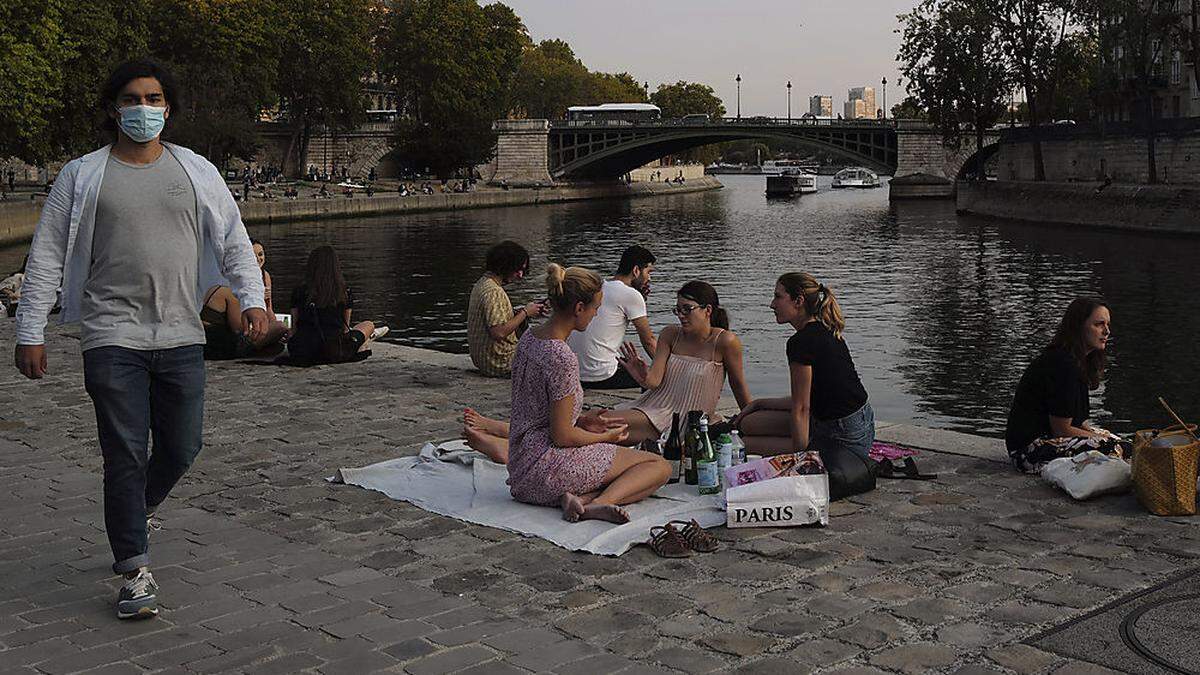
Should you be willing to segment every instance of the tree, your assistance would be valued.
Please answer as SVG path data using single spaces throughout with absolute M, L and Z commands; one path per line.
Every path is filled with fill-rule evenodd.
M 1069 53 L 1068 38 L 1081 29 L 1088 19 L 1086 3 L 1079 0 L 993 0 L 991 4 L 997 23 L 997 34 L 1015 81 L 1024 92 L 1029 112 L 1029 125 L 1034 128 L 1046 121 L 1046 102 L 1054 100 L 1057 88 L 1061 82 L 1064 58 Z M 1035 180 L 1045 180 L 1045 168 L 1040 138 L 1036 133 L 1032 136 Z
M 50 119 L 53 136 L 51 146 L 54 157 L 75 156 L 93 150 L 98 142 L 97 124 L 100 89 L 112 69 L 118 64 L 146 53 L 147 38 L 145 28 L 146 0 L 77 0 L 70 4 L 70 21 L 65 22 L 63 35 L 64 59 L 60 66 L 62 73 L 62 85 L 57 95 L 63 106 Z
M 1166 83 L 1164 65 L 1167 48 L 1180 23 L 1180 16 L 1175 10 L 1175 0 L 1098 0 L 1096 6 L 1099 23 L 1099 38 L 1103 49 L 1118 52 L 1122 57 L 1111 64 L 1115 77 L 1108 81 L 1116 95 L 1131 94 L 1135 104 L 1134 119 L 1145 136 L 1147 143 L 1147 163 L 1148 183 L 1158 183 L 1156 155 L 1156 121 L 1160 114 L 1155 91 Z
M 904 26 L 902 43 L 897 59 L 902 63 L 901 72 L 908 81 L 914 105 L 927 111 L 929 121 L 939 128 L 947 145 L 957 147 L 961 144 L 961 132 L 965 125 L 974 130 L 977 149 L 982 148 L 984 133 L 1002 114 L 1010 87 L 1004 54 L 999 47 L 998 24 L 988 5 L 977 0 L 923 0 L 912 12 L 898 17 Z
M 711 87 L 703 84 L 686 82 L 681 80 L 673 84 L 660 85 L 650 97 L 650 101 L 661 109 L 663 118 L 677 118 L 692 114 L 706 114 L 712 119 L 718 119 L 724 116 L 726 111 L 721 99 L 717 97 Z
M 910 95 L 900 102 L 894 105 L 891 110 L 891 119 L 928 120 L 928 113 L 921 106 L 917 99 Z
M 251 158 L 258 146 L 256 123 L 262 111 L 272 109 L 277 102 L 276 74 L 283 45 L 291 39 L 282 6 L 290 0 L 241 0 L 237 3 L 218 0 L 149 0 L 150 53 L 170 68 L 179 82 L 183 99 L 181 109 L 172 111 L 173 126 L 172 139 L 201 153 L 218 165 L 222 165 L 232 156 Z
M 0 4 L 0 156 L 15 156 L 29 163 L 41 163 L 50 157 L 52 148 L 49 115 L 61 109 L 62 103 L 56 96 L 62 90 L 63 76 L 60 67 L 66 52 L 62 44 L 63 23 L 67 20 L 62 11 L 62 2 L 17 2 Z
M 456 171 L 488 161 L 494 153 L 495 137 L 491 124 L 506 113 L 508 96 L 528 38 L 523 25 L 513 11 L 500 3 L 480 7 L 474 0 L 399 0 L 394 3 L 379 42 L 379 76 L 395 88 L 404 112 L 394 129 L 397 153 L 415 165 L 429 167 L 442 178 L 452 177 Z
M 588 69 L 575 55 L 569 44 L 561 40 L 546 40 L 536 45 L 527 45 L 521 56 L 519 68 L 510 95 L 510 110 L 515 116 L 551 119 L 565 118 L 566 109 L 571 106 L 602 102 L 591 97 L 597 86 Z
M 625 72 L 614 74 L 598 72 L 591 72 L 588 77 L 587 87 L 589 100 L 598 103 L 643 103 L 647 101 L 646 90 L 629 73 Z
M 344 0 L 334 3 L 317 0 L 294 0 L 283 4 L 286 35 L 290 37 L 284 42 L 277 71 L 281 118 L 289 127 L 290 136 L 283 169 L 288 175 L 299 176 L 304 170 L 303 164 L 314 128 L 347 129 L 364 120 L 363 85 L 371 75 L 373 63 L 371 36 L 372 22 L 378 18 L 378 7 L 370 0 Z

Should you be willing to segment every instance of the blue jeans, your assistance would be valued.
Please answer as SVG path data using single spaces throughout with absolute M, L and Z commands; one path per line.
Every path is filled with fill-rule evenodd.
M 202 344 L 169 349 L 144 351 L 118 347 L 99 347 L 83 352 L 85 388 L 93 400 L 103 461 L 105 527 L 115 560 L 113 571 L 121 575 L 149 564 L 146 514 L 162 503 L 201 450 L 205 375 Z M 153 450 L 151 454 L 149 438 L 153 437 Z
M 872 408 L 868 402 L 855 412 L 839 419 L 827 420 L 818 420 L 813 417 L 810 421 L 810 446 L 826 451 L 847 451 L 858 455 L 864 459 L 868 459 L 870 449 L 875 439 L 874 417 Z

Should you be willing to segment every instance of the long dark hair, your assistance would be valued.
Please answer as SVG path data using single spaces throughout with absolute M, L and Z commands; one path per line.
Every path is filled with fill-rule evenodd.
M 306 281 L 309 301 L 319 307 L 335 307 L 346 302 L 348 298 L 346 287 L 336 252 L 331 246 L 322 246 L 312 250 L 308 258 L 306 272 Z
M 711 324 L 716 327 L 729 330 L 729 319 L 728 314 L 724 308 L 720 306 L 718 294 L 710 284 L 697 280 L 687 282 L 681 287 L 677 295 L 693 301 L 702 306 L 710 307 L 712 312 L 711 319 Z
M 1089 352 L 1085 343 L 1083 333 L 1089 319 L 1097 308 L 1102 307 L 1108 309 L 1108 305 L 1103 301 L 1095 298 L 1079 297 L 1071 302 L 1065 312 L 1053 338 L 1047 348 L 1063 348 L 1071 355 L 1079 369 L 1081 377 L 1087 382 L 1089 389 L 1097 389 L 1103 376 L 1106 363 L 1106 350 L 1094 350 Z

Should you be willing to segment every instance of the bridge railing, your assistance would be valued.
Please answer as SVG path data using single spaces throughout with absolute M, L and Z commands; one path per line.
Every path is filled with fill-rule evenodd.
M 755 116 L 753 117 L 733 117 L 699 120 L 680 118 L 635 121 L 627 120 L 553 120 L 549 123 L 554 128 L 710 128 L 755 126 L 793 128 L 815 128 L 828 127 L 841 129 L 856 128 L 871 130 L 886 128 L 895 128 L 895 120 L 857 119 L 794 118 Z

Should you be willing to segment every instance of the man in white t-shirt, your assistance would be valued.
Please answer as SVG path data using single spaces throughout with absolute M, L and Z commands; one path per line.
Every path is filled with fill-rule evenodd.
M 655 258 L 645 247 L 634 245 L 627 248 L 623 254 L 616 275 L 604 283 L 602 303 L 595 318 L 590 323 L 586 331 L 572 333 L 566 342 L 578 357 L 581 383 L 585 389 L 608 389 L 639 388 L 638 384 L 625 369 L 618 366 L 618 359 L 628 326 L 631 322 L 635 327 L 643 347 L 651 357 L 655 354 L 656 338 L 649 325 L 644 295 L 649 292 L 649 285 Z

